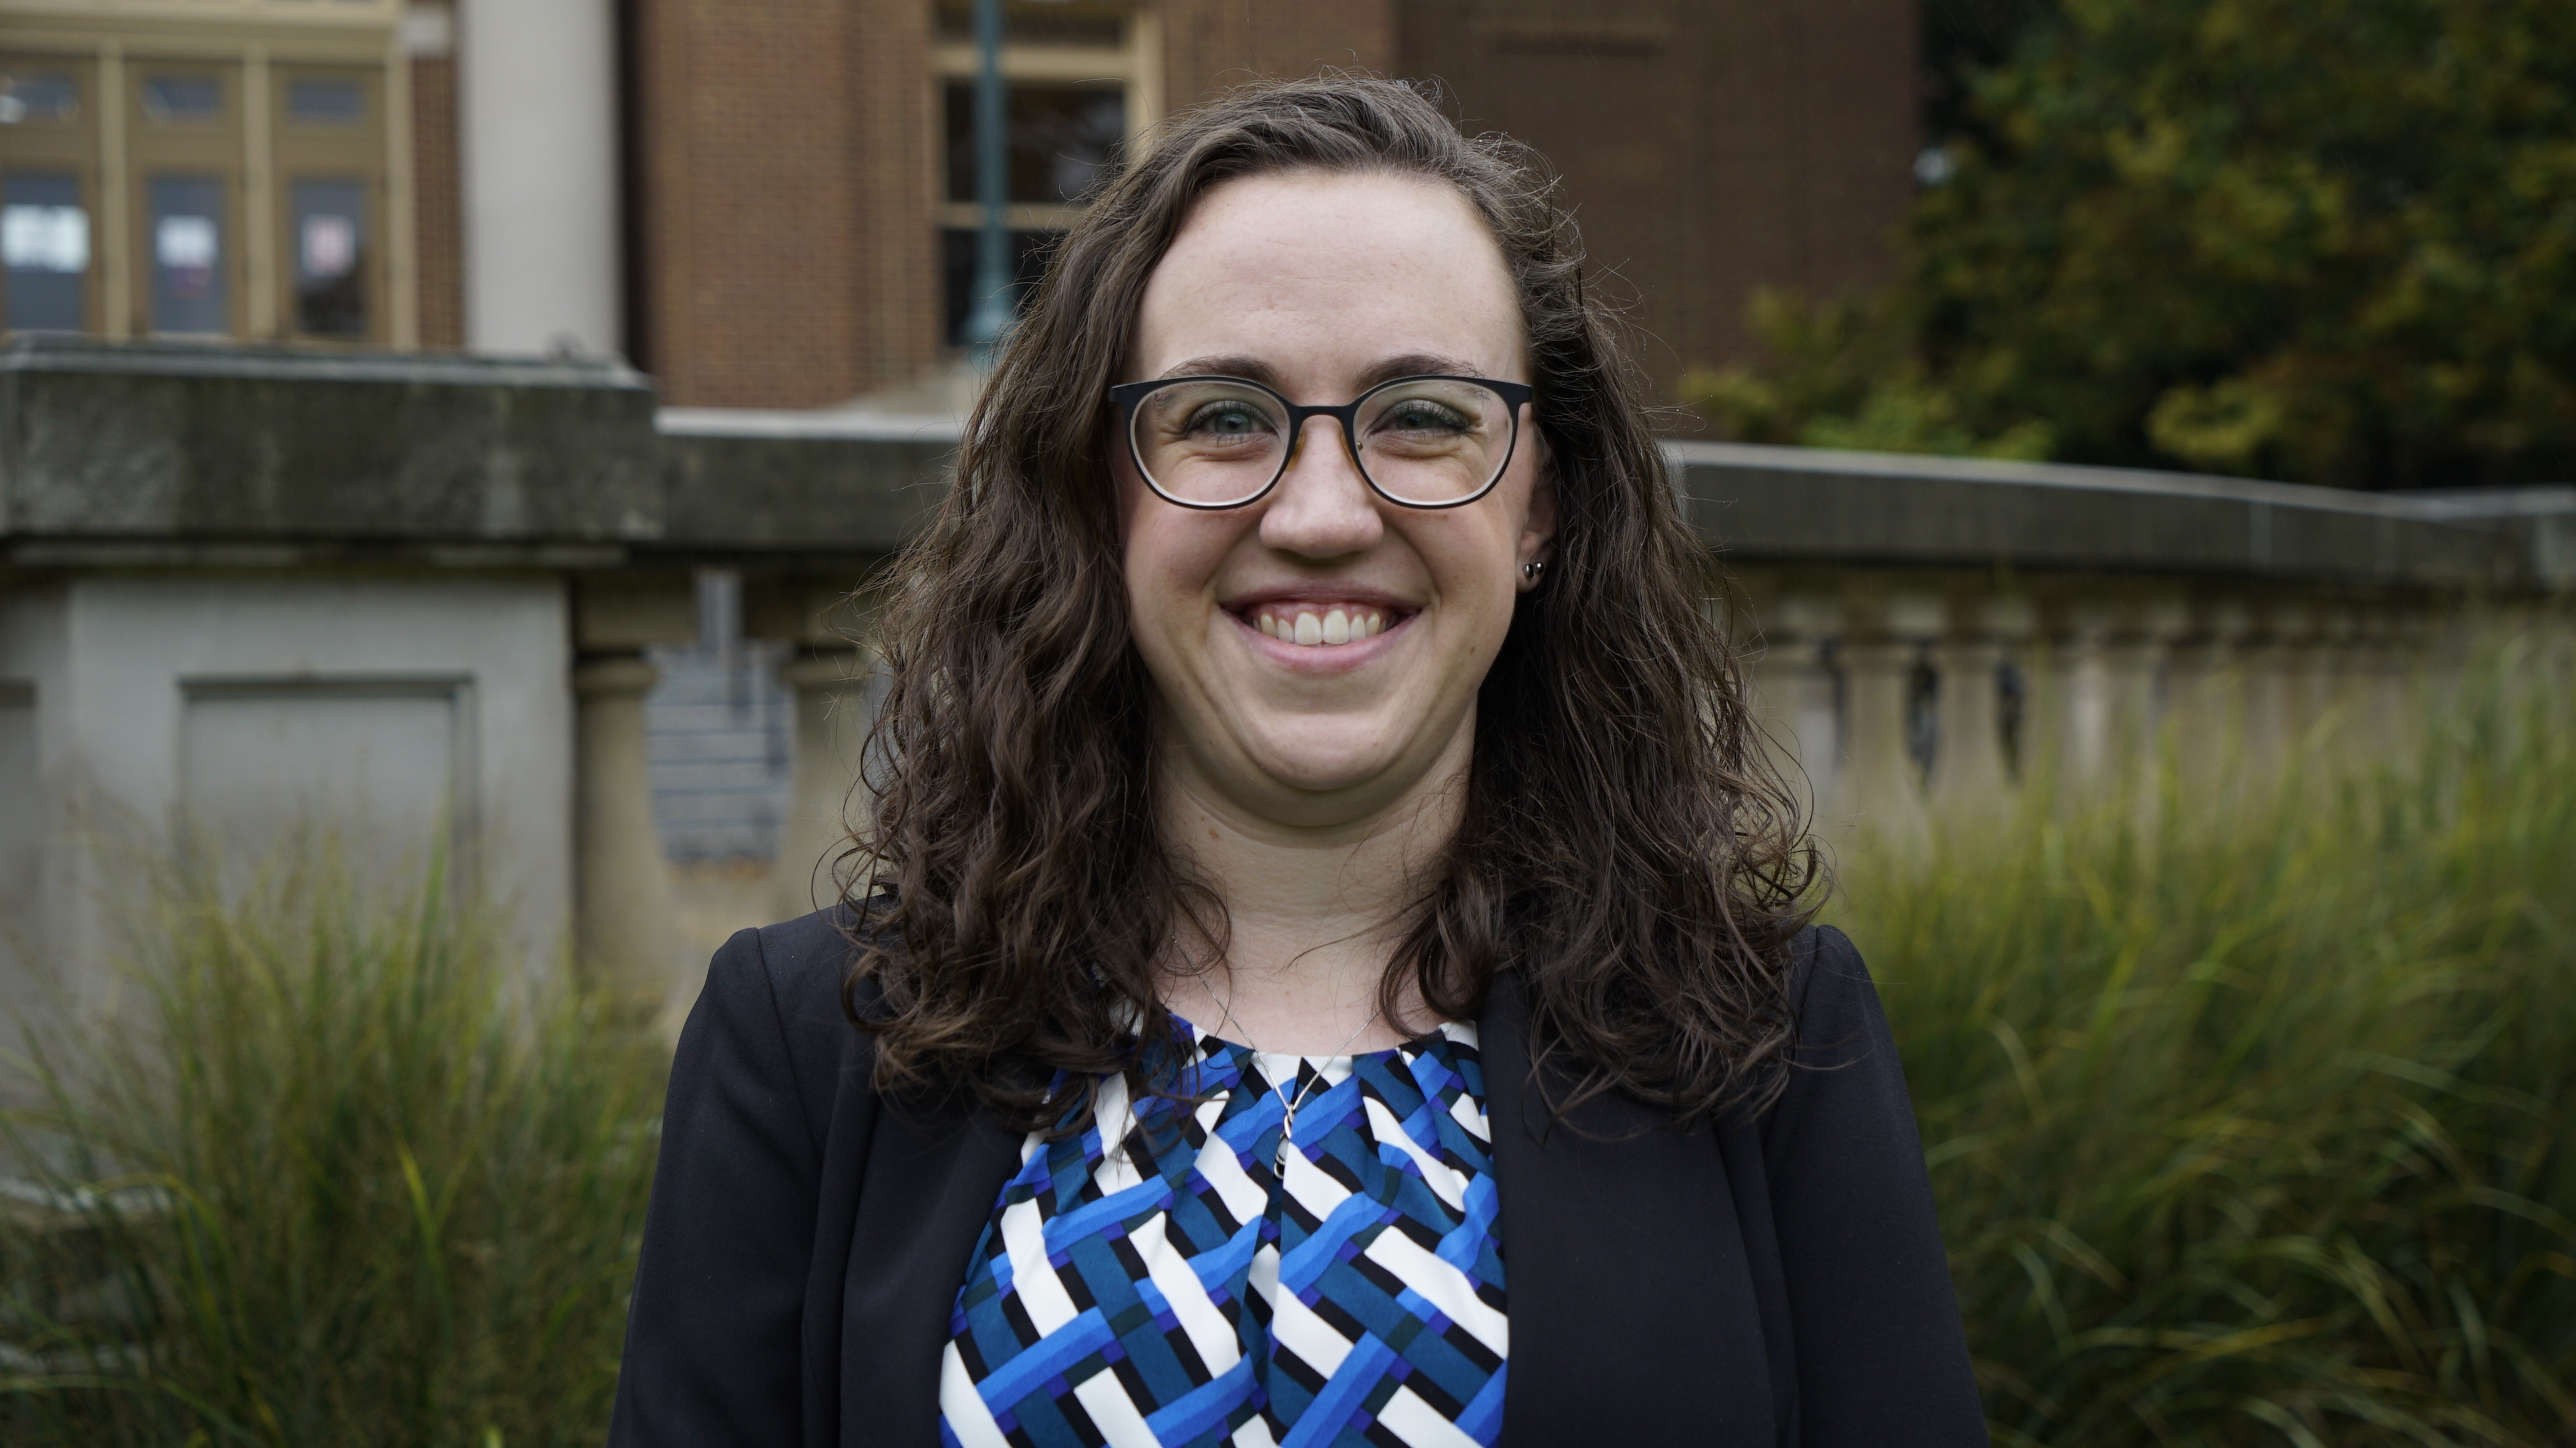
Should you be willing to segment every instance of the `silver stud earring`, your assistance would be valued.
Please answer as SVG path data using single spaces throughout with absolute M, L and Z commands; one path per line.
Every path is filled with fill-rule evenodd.
M 1539 578 L 1545 566 L 1544 562 L 1532 561 L 1523 564 L 1521 571 L 1526 580 L 1534 581 Z

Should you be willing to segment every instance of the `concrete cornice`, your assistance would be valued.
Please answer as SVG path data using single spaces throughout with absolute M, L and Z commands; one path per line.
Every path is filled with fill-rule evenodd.
M 2435 588 L 2565 588 L 2575 583 L 2550 536 L 2576 519 L 2576 489 L 2542 488 L 2480 495 L 2480 500 L 2360 492 L 2245 479 L 2064 465 L 1711 443 L 1675 443 L 1666 446 L 1694 527 L 1731 557 L 1746 559 L 2166 573 Z
M 617 358 L 478 356 L 431 353 L 392 353 L 279 345 L 258 347 L 161 340 L 111 343 L 31 334 L 0 341 L 0 374 L 25 373 L 201 379 L 209 382 L 248 380 L 490 388 L 567 388 L 633 392 L 649 400 L 652 381 Z
M 644 541 L 660 536 L 666 509 L 649 382 L 620 362 L 571 359 L 498 359 L 20 338 L 0 346 L 0 539 L 14 558 L 36 542 L 204 544 L 591 543 Z

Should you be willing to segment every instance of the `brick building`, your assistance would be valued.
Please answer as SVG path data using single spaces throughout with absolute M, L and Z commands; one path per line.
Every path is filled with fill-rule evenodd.
M 975 59 L 967 0 L 110 0 L 0 0 L 0 200 L 8 216 L 0 325 L 124 336 L 214 334 L 330 345 L 624 353 L 658 378 L 666 402 L 709 407 L 817 408 L 901 386 L 951 365 L 972 282 L 973 176 L 963 143 Z M 1034 0 L 1010 6 L 1011 225 L 1026 250 L 1063 225 L 1101 165 L 1159 118 L 1231 82 L 1333 64 L 1438 80 L 1461 121 L 1532 142 L 1562 171 L 1605 285 L 1629 299 L 1657 377 L 1741 353 L 1744 299 L 1760 284 L 1833 291 L 1885 276 L 1915 154 L 1914 6 L 1887 0 Z

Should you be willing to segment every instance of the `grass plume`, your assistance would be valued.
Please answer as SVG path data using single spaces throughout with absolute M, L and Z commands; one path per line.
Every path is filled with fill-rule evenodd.
M 14 1349 L 0 1367 L 0 1436 L 15 1444 L 469 1445 L 473 1448 L 596 1442 L 603 1434 L 651 1163 L 660 1060 L 569 991 L 530 983 L 477 910 L 452 906 L 436 870 L 403 898 L 369 897 L 316 850 L 229 900 L 207 873 L 174 875 L 157 896 L 128 981 L 131 1006 L 83 1038 L 30 1041 L 50 1106 L 13 1122 L 16 1230 L 0 1229 L 0 1334 Z
M 1996 1441 L 2005 1445 L 2563 1445 L 2576 1435 L 2576 1159 L 2566 1138 L 2576 1084 L 2576 689 L 2543 634 L 2499 646 L 2461 685 L 2428 703 L 2415 758 L 2342 768 L 2324 764 L 2192 795 L 2166 771 L 2154 809 L 2120 796 L 2077 807 L 2037 798 L 2009 822 L 1940 821 L 1932 849 L 1851 852 L 1835 912 L 1873 962 L 1905 1058 Z M 2301 757 L 2333 758 L 2321 737 Z

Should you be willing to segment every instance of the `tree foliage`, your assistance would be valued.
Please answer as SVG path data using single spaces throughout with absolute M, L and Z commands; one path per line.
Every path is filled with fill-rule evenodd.
M 1903 278 L 1883 295 L 1820 302 L 1770 295 L 1755 304 L 1762 363 L 1692 379 L 1700 407 L 1741 438 L 2218 470 L 2353 487 L 2505 484 L 2576 476 L 2576 5 L 2564 0 L 2064 0 L 2043 10 L 2023 0 L 1969 0 L 2014 22 L 2008 43 L 1982 31 L 1932 48 L 1961 71 L 1954 86 L 1934 88 L 1932 121 L 1948 128 L 1906 231 Z

